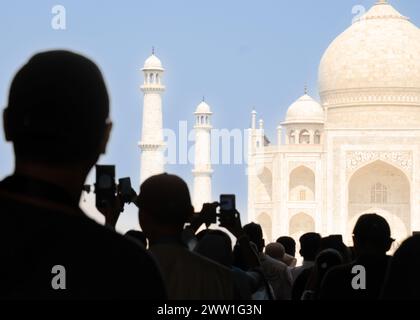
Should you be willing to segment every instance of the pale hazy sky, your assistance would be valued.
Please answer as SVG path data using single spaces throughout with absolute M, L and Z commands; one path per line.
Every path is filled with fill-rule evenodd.
M 139 182 L 140 154 L 137 144 L 140 137 L 142 95 L 139 89 L 142 78 L 140 70 L 153 45 L 166 70 L 165 79 L 167 90 L 164 96 L 164 126 L 177 131 L 179 121 L 187 121 L 190 129 L 193 123 L 193 112 L 204 94 L 214 113 L 213 124 L 217 128 L 244 129 L 250 125 L 250 112 L 254 106 L 264 120 L 267 134 L 272 141 L 276 141 L 276 127 L 283 119 L 288 106 L 302 94 L 306 83 L 312 96 L 318 99 L 317 88 L 317 70 L 321 56 L 331 41 L 349 26 L 355 15 L 351 10 L 359 4 L 367 9 L 377 0 L 301 0 L 297 1 L 275 0 L 206 0 L 101 1 L 39 0 L 35 1 L 5 0 L 0 2 L 0 93 L 2 106 L 7 104 L 7 93 L 11 79 L 16 70 L 35 52 L 53 48 L 65 48 L 86 54 L 100 65 L 106 79 L 111 98 L 112 116 L 114 127 L 107 155 L 100 160 L 105 164 L 116 164 L 118 177 L 130 176 L 135 186 Z M 216 201 L 220 193 L 236 193 L 239 210 L 246 216 L 247 183 L 244 165 L 220 165 L 214 167 L 213 192 Z M 416 25 L 420 27 L 420 0 L 390 0 L 392 4 L 403 14 L 410 17 Z M 0 179 L 13 171 L 13 157 L 11 147 L 0 135 Z M 55 30 L 51 28 L 52 7 L 59 4 L 66 8 L 66 30 Z M 131 207 L 121 216 L 119 228 L 124 230 L 138 226 L 135 208 Z M 171 165 L 166 168 L 169 172 L 181 175 L 192 186 L 191 165 Z

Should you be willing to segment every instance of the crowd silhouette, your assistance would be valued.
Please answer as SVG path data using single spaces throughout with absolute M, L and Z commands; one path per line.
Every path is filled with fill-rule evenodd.
M 5 137 L 13 144 L 15 156 L 15 169 L 13 174 L 0 183 L 0 210 L 5 228 L 1 231 L 0 299 L 88 299 L 113 298 L 171 300 L 341 300 L 420 299 L 420 236 L 414 236 L 406 240 L 392 257 L 387 254 L 393 242 L 389 225 L 385 219 L 374 213 L 361 216 L 353 229 L 353 248 L 346 247 L 340 234 L 323 237 L 315 232 L 301 235 L 299 255 L 303 258 L 303 264 L 297 265 L 295 240 L 283 235 L 274 243 L 265 244 L 261 225 L 252 222 L 243 226 L 238 212 L 228 219 L 220 217 L 218 230 L 207 229 L 209 218 L 217 209 L 218 203 L 205 204 L 199 214 L 194 213 L 187 184 L 179 177 L 165 173 L 151 177 L 142 183 L 136 203 L 139 209 L 139 221 L 142 231 L 129 231 L 124 237 L 115 232 L 120 206 L 116 204 L 105 212 L 107 226 L 101 226 L 87 217 L 79 207 L 79 201 L 87 175 L 105 150 L 112 126 L 109 116 L 109 98 L 102 74 L 94 63 L 81 55 L 66 51 L 50 51 L 34 55 L 17 73 L 11 84 L 8 103 L 3 116 Z M 57 289 L 52 283 L 54 266 L 63 266 L 66 275 Z

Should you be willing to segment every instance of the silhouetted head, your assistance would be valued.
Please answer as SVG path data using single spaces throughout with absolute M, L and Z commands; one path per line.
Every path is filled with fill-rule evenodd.
M 109 98 L 103 77 L 97 66 L 90 60 L 78 54 L 66 51 L 50 51 L 34 55 L 16 74 L 11 84 L 9 95 L 8 106 L 4 112 L 4 123 L 6 139 L 13 142 L 16 158 L 16 163 L 26 162 L 32 164 L 59 166 L 64 165 L 83 164 L 89 168 L 96 162 L 100 154 L 104 153 L 111 126 L 108 120 L 109 112 Z
M 383 298 L 394 300 L 420 300 L 420 235 L 416 235 L 406 240 L 399 248 L 392 257 L 387 278 L 385 284 Z
M 285 249 L 283 245 L 279 243 L 275 242 L 276 243 L 271 243 L 266 246 L 265 248 L 265 252 L 266 254 L 274 259 L 281 261 L 283 260 L 285 253 Z
M 296 251 L 296 243 L 294 239 L 290 237 L 286 236 L 281 236 L 283 237 L 279 237 L 276 242 L 277 242 L 283 245 L 285 249 L 286 254 L 291 255 L 289 256 L 295 257 Z
M 342 235 L 331 235 L 329 236 L 321 238 L 319 251 L 322 251 L 328 249 L 334 249 L 338 251 L 342 257 L 344 263 L 347 263 L 351 261 L 351 257 L 349 248 L 344 244 L 343 240 Z
M 242 248 L 241 247 L 239 243 L 237 242 L 233 249 L 233 265 L 238 268 L 243 269 L 241 270 L 247 271 L 249 270 L 249 266 L 246 257 L 244 257 Z M 252 251 L 257 255 L 259 254 L 258 249 L 254 242 L 250 241 L 249 244 Z
M 316 295 L 319 294 L 319 290 L 321 286 L 323 280 L 327 272 L 334 267 L 338 266 L 343 264 L 343 259 L 341 255 L 337 250 L 333 249 L 327 249 L 322 251 L 317 255 L 315 259 L 315 263 L 310 276 L 309 280 L 307 284 L 307 289 L 314 290 Z
M 245 225 L 243 228 L 244 232 L 246 233 L 250 240 L 252 242 L 257 246 L 258 252 L 262 252 L 264 248 L 265 244 L 265 242 L 263 238 L 263 234 L 261 226 L 259 224 L 252 223 Z
M 139 216 L 140 224 L 147 238 L 152 242 L 156 240 L 160 237 L 180 235 L 183 229 L 185 223 L 189 221 L 193 213 L 193 208 L 191 202 L 189 190 L 187 185 L 182 179 L 177 176 L 165 173 L 153 176 L 144 181 L 140 188 L 140 192 L 137 201 L 139 209 Z
M 317 233 L 310 232 L 305 234 L 301 236 L 299 240 L 300 244 L 300 255 L 307 261 L 314 261 L 317 254 L 318 254 L 321 242 L 321 236 Z
M 126 232 L 125 236 L 131 239 L 140 243 L 146 248 L 147 246 L 147 239 L 145 235 L 142 231 L 134 230 L 128 230 L 130 231 Z
M 333 249 L 327 249 L 322 251 L 316 256 L 315 261 L 315 265 L 319 273 L 320 272 L 323 276 L 330 269 L 335 266 L 341 265 L 343 263 L 343 259 L 341 255 L 337 250 Z
M 364 214 L 358 220 L 353 231 L 353 239 L 355 251 L 357 255 L 366 254 L 385 254 L 390 249 L 391 245 L 394 240 L 391 237 L 391 233 L 389 225 L 384 218 L 376 214 Z
M 224 232 L 220 230 L 208 230 L 199 241 L 194 251 L 200 254 L 229 268 L 231 268 L 233 262 L 232 243 L 230 237 Z

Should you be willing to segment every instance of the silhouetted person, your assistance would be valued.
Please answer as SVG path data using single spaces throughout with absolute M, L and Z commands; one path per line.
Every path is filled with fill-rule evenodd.
M 286 254 L 291 255 L 289 256 L 295 257 L 296 251 L 296 243 L 294 239 L 288 236 L 281 236 L 283 237 L 279 237 L 276 241 L 284 246 Z
M 263 252 L 265 245 L 261 226 L 259 224 L 251 223 L 244 226 L 243 228 L 250 240 L 256 245 L 259 255 L 262 271 L 267 280 L 273 289 L 276 300 L 291 300 L 292 277 L 289 269 L 286 264 L 272 258 L 264 253 Z
M 307 285 L 309 278 L 312 273 L 312 270 L 315 263 L 315 259 L 319 251 L 321 240 L 321 236 L 317 233 L 310 232 L 305 234 L 301 236 L 299 240 L 300 244 L 300 249 L 299 253 L 304 259 L 302 265 L 291 269 L 293 281 L 292 296 L 292 300 L 301 300 L 303 294 Z
M 120 235 L 99 225 L 85 215 L 79 208 L 79 201 L 86 176 L 105 149 L 110 131 L 108 94 L 101 72 L 93 62 L 79 55 L 65 51 L 52 51 L 34 55 L 18 72 L 11 83 L 8 105 L 4 112 L 4 127 L 6 139 L 13 143 L 15 155 L 15 173 L 0 183 L 0 210 L 4 229 L 0 232 L 2 259 L 0 266 L 0 296 L 8 298 L 131 298 L 154 299 L 165 297 L 164 285 L 153 258 L 139 246 Z M 64 278 L 53 278 L 61 274 Z
M 331 269 L 326 275 L 321 289 L 320 298 L 332 300 L 377 300 L 383 286 L 384 280 L 390 257 L 385 254 L 390 248 L 393 241 L 388 223 L 383 217 L 375 214 L 365 214 L 358 219 L 353 231 L 353 240 L 355 253 L 357 257 L 355 261 L 351 263 Z M 352 268 L 356 266 L 365 268 L 365 277 L 364 273 Z
M 143 232 L 142 231 L 134 230 L 128 230 L 130 231 L 126 232 L 125 236 L 139 243 L 145 248 L 147 248 L 147 239 Z
M 344 244 L 342 235 L 328 235 L 330 236 L 323 237 L 320 244 L 319 251 L 322 251 L 328 249 L 334 249 L 338 251 L 342 257 L 343 259 L 343 263 L 349 263 L 355 260 L 356 259 L 352 257 L 353 255 L 352 249 L 348 247 Z
M 182 237 L 184 225 L 189 221 L 193 213 L 193 209 L 188 188 L 185 182 L 177 176 L 166 174 L 160 174 L 145 180 L 141 186 L 138 200 L 140 225 L 149 242 L 149 249 L 157 259 L 161 269 L 170 299 L 232 299 L 234 285 L 232 273 L 229 269 L 189 250 Z
M 232 270 L 235 284 L 235 295 L 238 299 L 249 300 L 251 299 L 253 293 L 257 291 L 260 281 L 258 277 L 233 266 L 233 262 L 232 243 L 230 237 L 224 232 L 220 230 L 214 230 L 206 229 L 207 231 L 200 239 L 194 251 Z
M 320 252 L 315 259 L 314 266 L 310 269 L 306 269 L 307 273 L 310 270 L 310 274 L 307 281 L 305 289 L 302 295 L 301 300 L 318 300 L 320 291 L 321 285 L 326 274 L 333 267 L 341 265 L 343 261 L 341 254 L 337 250 L 333 249 L 327 249 Z M 302 274 L 297 278 L 299 279 Z
M 321 236 L 317 233 L 310 232 L 305 234 L 301 236 L 299 240 L 300 244 L 300 249 L 299 253 L 303 258 L 303 262 L 302 266 L 295 267 L 292 271 L 293 281 L 297 278 L 303 270 L 310 268 L 314 265 L 315 259 L 319 251 L 321 242 Z
M 282 244 L 285 249 L 285 253 L 282 260 L 287 266 L 292 267 L 292 268 L 296 266 L 297 260 L 295 257 L 296 251 L 296 243 L 294 239 L 290 237 L 286 236 L 282 236 L 284 237 L 279 237 L 276 241 L 276 242 Z
M 265 253 L 272 258 L 277 260 L 283 262 L 284 254 L 285 256 L 285 251 L 284 246 L 279 243 L 275 242 L 277 243 L 272 243 L 268 244 L 265 248 Z
M 416 235 L 404 241 L 391 259 L 391 261 L 385 283 L 382 299 L 391 300 L 420 300 L 420 235 Z

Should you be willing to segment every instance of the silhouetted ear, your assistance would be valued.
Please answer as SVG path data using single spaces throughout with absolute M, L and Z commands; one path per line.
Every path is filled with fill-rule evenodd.
M 9 126 L 10 123 L 9 118 L 9 111 L 7 107 L 6 107 L 3 112 L 3 122 L 5 137 L 6 141 L 12 141 L 12 137 L 11 130 Z
M 100 154 L 104 154 L 106 153 L 106 149 L 110 136 L 112 128 L 112 122 L 110 121 L 106 123 L 106 125 L 103 139 L 100 146 Z

